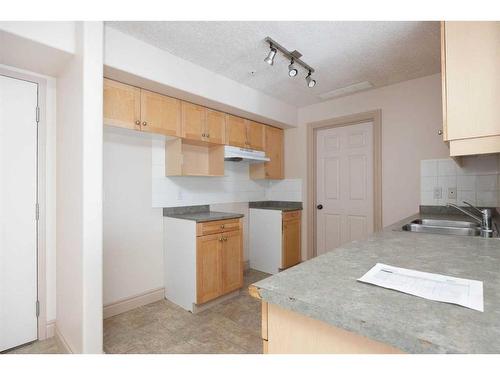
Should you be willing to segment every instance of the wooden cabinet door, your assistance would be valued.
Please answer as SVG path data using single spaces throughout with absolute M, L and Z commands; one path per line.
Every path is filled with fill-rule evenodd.
M 180 136 L 181 128 L 181 105 L 180 100 L 163 95 L 145 90 L 141 90 L 141 130 L 148 132 L 174 136 Z
M 443 98 L 445 126 L 445 140 L 462 139 L 500 135 L 500 27 L 500 22 L 445 21 L 444 25 L 443 58 L 444 62 L 443 77 L 444 94 Z
M 137 130 L 140 130 L 140 104 L 141 106 L 140 92 L 139 88 L 108 79 L 105 78 L 103 83 L 104 87 L 103 98 L 103 120 L 104 124 L 114 126 Z
M 205 140 L 211 143 L 221 144 L 225 144 L 225 139 L 226 125 L 225 114 L 220 112 L 208 109 L 207 112 L 206 125 L 206 129 L 205 131 L 206 135 Z
M 209 235 L 197 237 L 196 275 L 197 304 L 201 304 L 216 298 L 221 295 L 222 284 L 221 275 L 221 258 L 222 238 L 222 234 L 215 234 L 213 235 Z
M 240 288 L 243 286 L 243 271 L 242 238 L 242 234 L 240 230 L 236 231 L 222 233 L 223 238 L 221 255 L 222 265 L 221 267 L 222 271 L 222 293 L 224 294 Z
M 226 115 L 226 144 L 237 147 L 248 148 L 247 133 L 247 120 L 242 118 L 230 115 Z
M 301 220 L 300 211 L 297 211 L 299 215 L 294 215 L 294 217 L 286 220 L 285 213 L 283 218 L 282 241 L 282 268 L 285 269 L 300 263 L 301 259 Z
M 203 134 L 205 134 L 206 112 L 206 108 L 201 106 L 186 102 L 182 102 L 181 106 L 182 108 L 182 116 L 181 133 L 183 138 L 191 139 L 196 140 L 203 140 Z
M 248 138 L 249 148 L 257 150 L 264 150 L 264 133 L 265 125 L 252 121 L 248 121 Z
M 266 155 L 270 158 L 269 162 L 265 163 L 265 178 L 272 179 L 284 179 L 284 168 L 283 164 L 284 160 L 284 147 L 283 130 L 269 126 L 265 126 L 265 149 Z

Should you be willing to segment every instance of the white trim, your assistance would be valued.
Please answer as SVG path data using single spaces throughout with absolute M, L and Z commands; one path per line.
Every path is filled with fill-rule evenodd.
M 145 305 L 165 299 L 164 298 L 165 292 L 164 288 L 158 288 L 140 294 L 125 298 L 115 302 L 105 305 L 103 309 L 103 317 L 104 319 L 120 314 Z
M 67 354 L 71 354 L 75 353 L 73 351 L 60 331 L 57 326 L 57 323 L 55 326 L 55 336 L 58 343 L 61 349 Z
M 47 322 L 45 332 L 46 332 L 45 339 L 47 339 L 51 338 L 55 336 L 56 325 L 56 321 L 54 320 L 52 320 Z M 39 339 L 42 340 L 44 339 Z

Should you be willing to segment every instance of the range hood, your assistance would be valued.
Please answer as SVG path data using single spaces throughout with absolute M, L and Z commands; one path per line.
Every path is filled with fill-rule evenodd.
M 229 161 L 241 161 L 245 160 L 251 163 L 267 162 L 271 160 L 266 156 L 264 151 L 261 151 L 236 147 L 232 146 L 225 146 L 224 151 L 224 160 Z

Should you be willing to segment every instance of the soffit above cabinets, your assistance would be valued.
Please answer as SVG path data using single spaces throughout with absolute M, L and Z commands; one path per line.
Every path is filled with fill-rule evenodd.
M 439 22 L 404 22 L 400 21 L 384 22 L 357 22 L 338 21 L 326 22 L 288 21 L 284 22 L 194 21 L 176 22 L 168 21 L 107 22 L 107 25 L 216 73 L 253 88 L 295 106 L 300 107 L 324 101 L 319 95 L 367 80 L 375 88 L 440 72 L 440 39 Z M 316 69 L 314 77 L 319 83 L 310 90 L 305 83 L 305 72 L 300 71 L 296 78 L 288 77 L 288 62 L 281 56 L 277 56 L 274 66 L 270 66 L 263 61 L 270 47 L 263 40 L 268 35 L 290 50 L 300 50 L 305 60 Z

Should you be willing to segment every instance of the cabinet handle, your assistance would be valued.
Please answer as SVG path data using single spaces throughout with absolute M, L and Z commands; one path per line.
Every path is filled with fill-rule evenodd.
M 210 137 L 209 133 L 207 133 L 206 136 L 208 139 Z
M 136 125 L 140 125 L 140 120 L 136 120 L 135 123 Z
M 223 241 L 223 237 L 220 237 L 219 240 L 221 243 Z
M 442 135 L 443 133 L 443 132 L 440 128 L 438 131 L 438 135 Z
M 221 229 L 224 229 L 225 225 L 223 223 L 221 226 Z
M 142 124 L 143 126 L 147 126 L 147 122 L 145 121 L 143 121 Z
M 224 237 L 223 240 L 226 241 L 227 241 L 227 237 Z
M 205 133 L 202 133 L 202 138 L 206 137 L 205 136 Z

